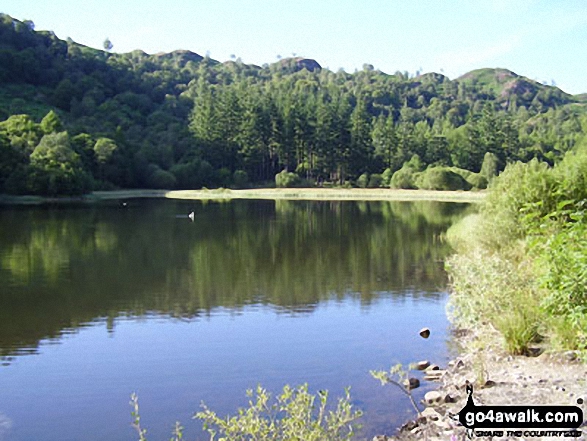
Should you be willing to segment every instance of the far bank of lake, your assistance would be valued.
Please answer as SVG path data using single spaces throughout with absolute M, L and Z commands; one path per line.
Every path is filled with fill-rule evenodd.
M 74 197 L 46 197 L 30 195 L 19 196 L 7 195 L 0 195 L 0 204 L 21 205 L 32 205 L 46 203 L 94 202 L 103 200 L 145 198 L 160 198 L 194 200 L 224 200 L 243 199 L 276 200 L 373 201 L 430 201 L 476 203 L 481 202 L 485 197 L 485 191 L 449 191 L 396 189 L 376 188 L 372 189 L 312 188 L 265 188 L 236 190 L 220 188 L 218 189 L 183 190 L 137 189 L 106 191 L 96 191 L 84 196 Z

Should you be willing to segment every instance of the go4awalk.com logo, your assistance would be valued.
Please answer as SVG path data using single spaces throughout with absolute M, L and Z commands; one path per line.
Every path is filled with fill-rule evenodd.
M 552 436 L 559 437 L 577 437 L 582 434 L 578 429 L 584 422 L 582 409 L 577 406 L 478 406 L 474 404 L 472 396 L 473 390 L 472 385 L 467 385 L 468 400 L 465 406 L 458 414 L 459 422 L 468 429 L 468 437 L 477 436 L 540 437 Z M 583 404 L 582 399 L 578 399 L 578 404 Z

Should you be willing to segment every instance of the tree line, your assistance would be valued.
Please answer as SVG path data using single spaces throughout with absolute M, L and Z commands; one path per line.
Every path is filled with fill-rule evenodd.
M 265 185 L 342 185 L 441 188 L 481 188 L 508 163 L 536 158 L 553 164 L 575 145 L 587 126 L 584 97 L 568 95 L 556 87 L 543 85 L 503 69 L 479 69 L 455 80 L 433 73 L 415 76 L 401 71 L 389 76 L 368 65 L 353 73 L 321 69 L 317 63 L 295 57 L 262 66 L 248 65 L 239 60 L 221 63 L 185 50 L 151 56 L 141 51 L 119 54 L 93 49 L 68 40 L 61 40 L 49 31 L 36 31 L 32 21 L 19 21 L 1 13 L 0 17 L 0 193 L 81 194 L 95 189 L 237 187 Z

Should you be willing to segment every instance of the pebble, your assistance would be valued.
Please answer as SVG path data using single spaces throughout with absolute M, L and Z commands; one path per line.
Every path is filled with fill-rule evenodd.
M 404 379 L 403 385 L 408 389 L 414 389 L 419 387 L 420 385 L 420 381 L 416 378 L 415 378 L 412 377 L 405 380 Z
M 424 327 L 419 331 L 419 335 L 423 338 L 428 338 L 430 335 L 430 329 L 426 327 Z
M 424 360 L 416 363 L 415 368 L 418 370 L 424 370 L 430 366 L 430 362 L 428 360 Z
M 422 414 L 426 419 L 434 421 L 438 421 L 441 417 L 441 415 L 434 409 L 430 407 L 427 407 L 422 413 Z
M 424 402 L 428 405 L 430 406 L 437 405 L 441 404 L 443 400 L 442 395 L 437 391 L 430 391 L 425 394 L 424 398 Z

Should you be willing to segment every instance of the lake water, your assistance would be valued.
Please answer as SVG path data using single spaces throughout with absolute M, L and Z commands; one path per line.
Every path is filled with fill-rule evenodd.
M 391 386 L 382 387 L 368 372 L 426 358 L 441 365 L 448 361 L 448 324 L 445 316 L 446 282 L 442 261 L 451 251 L 442 239 L 444 231 L 468 209 L 467 205 L 429 202 L 346 202 L 252 201 L 212 202 L 133 199 L 124 206 L 118 201 L 88 205 L 25 207 L 0 207 L 0 440 L 129 440 L 138 438 L 131 425 L 130 393 L 139 395 L 142 421 L 150 441 L 169 439 L 176 420 L 186 428 L 186 439 L 207 439 L 198 421 L 190 419 L 203 401 L 219 414 L 233 413 L 248 402 L 244 391 L 260 384 L 275 394 L 286 384 L 307 384 L 312 392 L 328 388 L 332 403 L 350 386 L 354 405 L 364 411 L 362 437 L 370 439 L 376 433 L 391 433 L 414 413 L 406 397 Z M 435 385 L 425 383 L 413 393 L 418 400 Z M 432 328 L 432 336 L 424 341 L 417 333 L 424 325 Z M 194 222 L 186 215 L 194 210 Z

